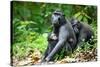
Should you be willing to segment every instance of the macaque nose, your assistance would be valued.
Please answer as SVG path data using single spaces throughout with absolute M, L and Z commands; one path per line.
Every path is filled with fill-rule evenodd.
M 58 18 L 58 21 L 60 21 L 60 18 Z

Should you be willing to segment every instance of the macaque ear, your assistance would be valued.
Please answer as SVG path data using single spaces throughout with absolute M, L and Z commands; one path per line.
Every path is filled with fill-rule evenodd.
M 65 18 L 65 14 L 61 14 L 64 16 Z
M 81 26 L 81 22 L 79 20 L 77 23 L 77 27 L 80 28 Z
M 77 23 L 80 23 L 79 19 L 78 21 L 77 19 Z

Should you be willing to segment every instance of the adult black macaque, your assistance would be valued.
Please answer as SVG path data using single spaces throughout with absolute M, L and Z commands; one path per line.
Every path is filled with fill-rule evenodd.
M 72 19 L 71 22 L 73 28 L 76 35 L 77 41 L 78 46 L 82 46 L 82 42 L 87 42 L 88 41 L 89 42 L 93 35 L 93 32 L 91 27 L 87 24 L 83 22 L 81 22 L 75 19 Z
M 48 49 L 51 48 L 49 45 L 53 45 L 51 44 L 49 44 L 47 48 L 46 52 L 47 54 L 46 53 L 43 59 L 43 60 L 47 62 L 51 60 L 56 53 L 60 50 L 60 52 L 62 48 L 65 48 L 67 52 L 68 51 L 73 51 L 76 47 L 76 37 L 74 33 L 74 31 L 71 24 L 68 20 L 66 20 L 64 15 L 63 12 L 62 12 L 58 10 L 54 11 L 51 18 L 51 22 L 53 26 L 53 32 L 52 33 L 56 35 L 58 40 L 59 41 L 55 44 L 54 45 L 52 50 Z

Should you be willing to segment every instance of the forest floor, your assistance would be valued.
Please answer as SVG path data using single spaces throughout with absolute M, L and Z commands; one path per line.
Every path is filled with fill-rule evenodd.
M 87 51 L 77 51 L 73 53 L 71 57 L 70 56 L 66 56 L 66 57 L 60 60 L 58 60 L 54 62 L 42 63 L 45 64 L 59 64 L 72 63 L 80 62 L 84 62 L 97 61 L 97 49 L 95 48 L 91 49 L 93 50 Z M 33 53 L 31 53 L 23 60 L 18 61 L 16 58 L 14 58 L 12 59 L 13 63 L 12 62 L 13 66 L 22 66 L 31 65 L 29 66 L 34 65 L 42 65 L 40 63 L 42 55 L 40 51 L 36 49 Z

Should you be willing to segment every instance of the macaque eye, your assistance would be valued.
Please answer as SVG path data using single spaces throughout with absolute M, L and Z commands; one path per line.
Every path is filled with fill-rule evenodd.
M 54 15 L 61 15 L 58 13 L 54 13 Z
M 73 26 L 77 26 L 77 24 L 72 24 Z

